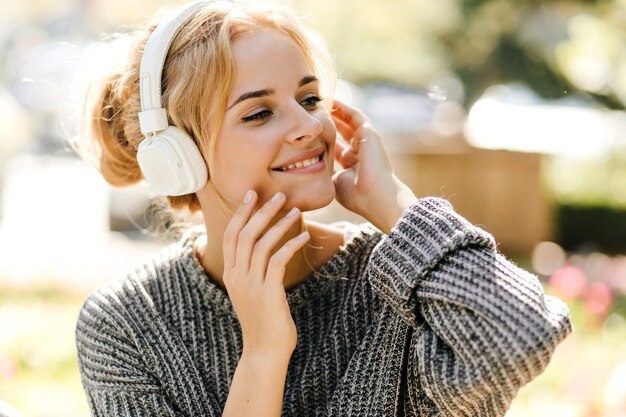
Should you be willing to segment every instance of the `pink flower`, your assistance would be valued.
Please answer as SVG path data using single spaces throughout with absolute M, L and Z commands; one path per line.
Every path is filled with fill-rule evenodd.
M 613 295 L 611 289 L 606 284 L 600 283 L 592 283 L 587 289 L 585 296 L 585 306 L 588 311 L 597 316 L 605 316 L 609 311 L 613 303 Z
M 588 280 L 586 276 L 578 267 L 567 265 L 560 268 L 550 277 L 549 281 L 550 285 L 559 297 L 570 299 L 576 298 L 582 296 L 587 285 Z

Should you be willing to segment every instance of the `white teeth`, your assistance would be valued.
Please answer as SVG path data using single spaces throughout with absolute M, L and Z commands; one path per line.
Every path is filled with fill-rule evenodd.
M 319 157 L 316 157 L 312 158 L 297 162 L 289 165 L 280 169 L 284 171 L 297 168 L 306 167 L 314 164 L 318 162 L 320 158 Z

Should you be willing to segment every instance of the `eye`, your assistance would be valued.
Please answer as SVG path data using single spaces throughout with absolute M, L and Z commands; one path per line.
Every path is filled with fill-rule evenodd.
M 299 103 L 304 107 L 310 110 L 314 110 L 317 108 L 317 104 L 323 100 L 321 97 L 313 95 L 306 98 Z
M 247 122 L 254 121 L 263 120 L 269 117 L 273 114 L 270 110 L 262 110 L 249 116 L 242 117 L 242 121 Z

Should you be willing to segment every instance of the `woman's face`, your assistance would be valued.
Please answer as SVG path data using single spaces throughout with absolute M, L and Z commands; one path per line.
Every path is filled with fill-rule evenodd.
M 227 101 L 227 108 L 216 140 L 214 165 L 211 177 L 224 197 L 229 201 L 240 202 L 247 190 L 252 189 L 258 193 L 260 202 L 264 202 L 277 192 L 282 191 L 287 197 L 286 209 L 296 206 L 302 210 L 310 210 L 324 207 L 333 200 L 335 191 L 332 179 L 336 130 L 328 111 L 320 102 L 319 83 L 300 48 L 289 36 L 274 30 L 263 30 L 242 36 L 234 41 L 232 46 L 235 66 L 234 84 Z

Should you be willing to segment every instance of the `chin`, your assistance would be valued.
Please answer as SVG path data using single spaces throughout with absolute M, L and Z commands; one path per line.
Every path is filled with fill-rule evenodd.
M 298 192 L 291 193 L 287 193 L 288 201 L 285 208 L 289 209 L 293 207 L 298 207 L 302 212 L 315 210 L 323 208 L 329 205 L 335 199 L 335 188 L 331 181 L 330 187 L 324 187 L 327 189 L 319 190 L 310 190 L 312 191 L 302 190 L 302 193 Z

